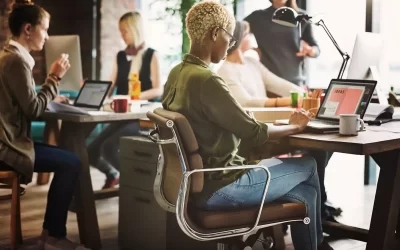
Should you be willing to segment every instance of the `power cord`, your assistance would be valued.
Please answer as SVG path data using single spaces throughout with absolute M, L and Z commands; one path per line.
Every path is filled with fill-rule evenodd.
M 394 121 L 400 121 L 400 119 L 386 119 L 382 120 L 377 120 L 363 121 L 369 125 L 379 126 L 386 123 Z

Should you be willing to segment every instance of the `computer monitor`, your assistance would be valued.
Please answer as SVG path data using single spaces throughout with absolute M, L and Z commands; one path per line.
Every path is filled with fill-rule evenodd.
M 80 85 L 83 79 L 82 74 L 82 67 L 80 46 L 79 35 L 63 35 L 61 36 L 50 36 L 45 45 L 45 50 L 46 68 L 48 73 L 53 62 L 63 53 L 69 54 L 70 68 L 63 77 L 60 84 L 60 90 L 79 91 L 81 86 Z
M 347 77 L 349 79 L 372 80 L 376 80 L 377 84 L 375 92 L 378 95 L 379 103 L 384 104 L 387 102 L 386 95 L 387 90 L 379 75 L 379 70 L 384 51 L 384 41 L 380 34 L 373 33 L 367 32 L 357 34 L 356 41 L 354 46 Z

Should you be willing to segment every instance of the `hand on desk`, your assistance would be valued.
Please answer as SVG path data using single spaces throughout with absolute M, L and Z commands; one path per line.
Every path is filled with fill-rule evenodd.
M 306 127 L 308 123 L 312 117 L 312 115 L 310 112 L 300 109 L 302 110 L 296 110 L 291 116 L 289 120 L 289 124 L 291 125 L 295 125 L 299 126 L 300 131 L 299 132 L 303 131 Z
M 59 95 L 52 101 L 60 103 L 69 104 L 69 99 L 65 96 Z

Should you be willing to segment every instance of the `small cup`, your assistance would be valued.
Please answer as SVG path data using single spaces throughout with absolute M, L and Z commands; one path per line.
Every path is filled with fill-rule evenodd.
M 113 111 L 117 113 L 124 113 L 128 112 L 128 100 L 126 99 L 115 99 L 111 102 L 110 106 Z
M 291 106 L 294 108 L 298 108 L 299 100 L 299 93 L 297 92 L 292 91 L 290 92 L 291 98 Z
M 365 125 L 362 119 L 360 119 L 358 114 L 341 114 L 340 117 L 340 123 L 339 134 L 345 136 L 357 136 L 359 132 L 365 130 Z
M 320 98 L 305 98 L 303 101 L 303 109 L 307 111 L 313 111 L 311 112 L 316 113 L 318 110 L 320 106 Z

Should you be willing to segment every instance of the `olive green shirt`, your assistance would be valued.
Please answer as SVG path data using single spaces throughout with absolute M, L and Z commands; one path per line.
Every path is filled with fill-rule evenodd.
M 205 168 L 212 168 L 243 165 L 245 163 L 245 159 L 237 154 L 241 138 L 251 142 L 252 146 L 256 146 L 264 144 L 268 138 L 268 128 L 266 124 L 257 121 L 249 116 L 232 96 L 227 86 L 221 77 L 211 71 L 208 65 L 198 58 L 191 55 L 185 55 L 183 62 L 173 68 L 170 73 L 167 80 L 162 101 L 163 107 L 168 110 L 180 113 L 186 117 L 190 124 L 193 130 L 199 145 L 199 153 L 202 158 L 203 162 Z M 245 172 L 243 171 L 226 171 L 222 172 L 210 172 L 206 174 L 204 190 L 207 193 L 213 192 L 222 187 L 233 182 Z

